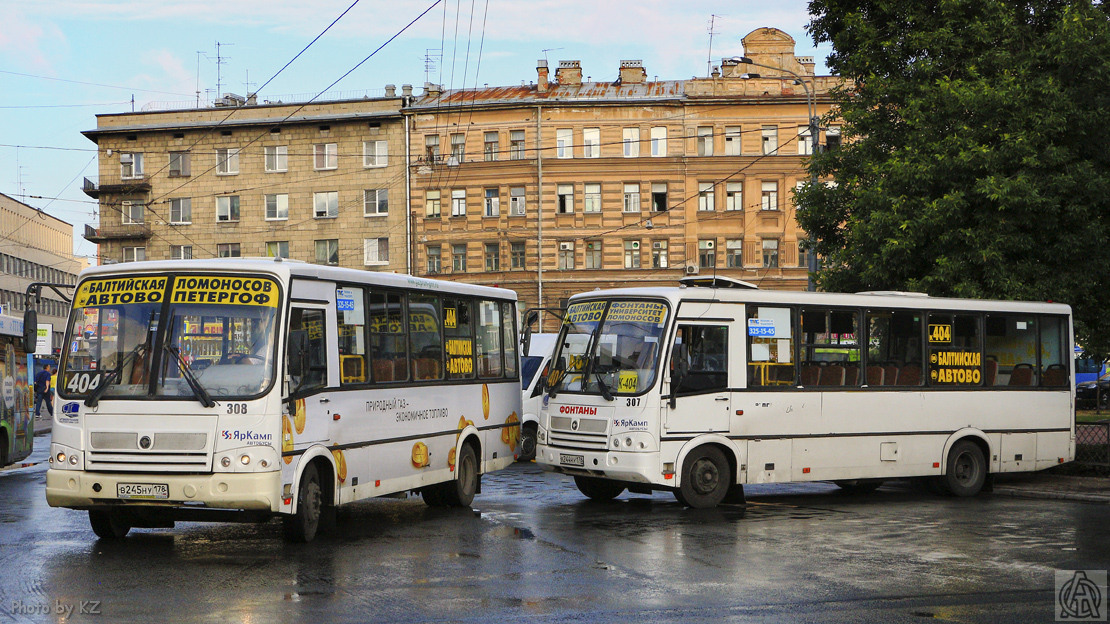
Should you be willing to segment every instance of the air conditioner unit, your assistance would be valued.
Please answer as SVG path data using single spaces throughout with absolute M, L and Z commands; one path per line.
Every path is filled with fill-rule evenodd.
M 120 160 L 121 164 L 129 164 L 133 162 L 133 157 L 131 153 L 120 153 Z
M 652 248 L 655 249 L 664 249 L 665 247 L 665 242 L 663 241 L 653 241 L 652 244 Z
M 696 265 L 689 265 L 685 267 L 685 271 L 687 275 L 697 275 L 699 272 L 699 267 Z
M 559 245 L 560 250 L 572 251 L 574 247 L 572 242 L 560 242 Z
M 638 241 L 632 241 L 632 243 L 631 248 L 636 250 L 640 249 L 640 242 Z

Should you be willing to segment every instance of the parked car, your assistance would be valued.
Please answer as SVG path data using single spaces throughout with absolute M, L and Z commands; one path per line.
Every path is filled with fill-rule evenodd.
M 1098 378 L 1097 381 L 1086 381 L 1078 383 L 1076 387 L 1076 406 L 1079 408 L 1094 409 L 1096 406 L 1100 409 L 1106 409 L 1110 408 L 1110 372 Z

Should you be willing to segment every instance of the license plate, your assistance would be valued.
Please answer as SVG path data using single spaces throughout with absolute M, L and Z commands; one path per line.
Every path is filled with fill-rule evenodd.
M 584 467 L 584 456 L 580 455 L 576 455 L 560 454 L 560 464 L 567 466 Z
M 168 499 L 169 495 L 168 484 L 119 483 L 117 486 L 117 497 L 123 499 Z

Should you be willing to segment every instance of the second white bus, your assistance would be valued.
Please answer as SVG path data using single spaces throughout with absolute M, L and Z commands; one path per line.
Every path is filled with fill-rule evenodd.
M 553 358 L 540 420 L 537 461 L 547 469 L 572 476 L 579 489 L 591 499 L 610 499 L 625 491 L 671 490 L 679 501 L 691 507 L 712 507 L 723 501 L 742 501 L 744 484 L 797 481 L 833 481 L 847 489 L 866 490 L 894 477 L 923 477 L 959 496 L 978 494 L 992 473 L 1040 470 L 1075 458 L 1071 308 L 1062 304 L 946 299 L 903 293 L 836 294 L 728 288 L 725 280 L 715 279 L 707 287 L 637 288 L 584 293 L 571 298 Z

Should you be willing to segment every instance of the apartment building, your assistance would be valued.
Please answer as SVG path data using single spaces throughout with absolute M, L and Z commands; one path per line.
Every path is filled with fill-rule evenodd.
M 33 282 L 47 282 L 61 284 L 75 284 L 78 272 L 84 267 L 84 263 L 73 255 L 73 225 L 5 195 L 0 194 L 0 232 L 5 233 L 0 240 L 0 313 L 10 316 L 21 317 L 26 307 L 25 295 L 27 286 Z M 49 289 L 42 289 L 41 300 L 37 306 L 39 324 L 51 324 L 53 334 L 52 343 L 56 349 L 61 347 L 69 310 L 68 302 Z
M 306 103 L 259 102 L 227 95 L 212 107 L 97 115 L 97 128 L 83 133 L 99 147 L 99 180 L 86 180 L 85 193 L 100 201 L 100 227 L 86 229 L 85 238 L 98 244 L 101 263 L 142 260 L 256 256 L 277 256 L 317 263 L 386 271 L 407 271 L 406 170 L 402 102 L 411 96 L 411 87 L 405 85 L 400 96 L 388 85 L 382 97 Z
M 614 81 L 584 80 L 580 61 L 561 61 L 552 78 L 545 61 L 539 61 L 534 85 L 442 91 L 432 85 L 402 113 L 410 117 L 415 273 L 511 288 L 519 293 L 525 306 L 557 306 L 574 292 L 629 285 L 674 285 L 681 276 L 710 274 L 747 280 L 769 289 L 806 289 L 810 262 L 801 244 L 805 237 L 795 221 L 792 189 L 809 178 L 803 165 L 813 148 L 808 119 L 829 111 L 828 89 L 840 83 L 839 78 L 814 75 L 812 58 L 794 56 L 794 40 L 781 30 L 761 27 L 744 38 L 744 57 L 725 58 L 709 77 L 686 80 L 650 80 L 640 60 L 622 61 L 619 68 L 594 68 L 598 73 L 616 69 Z M 818 141 L 835 145 L 839 137 L 836 127 L 821 129 Z

